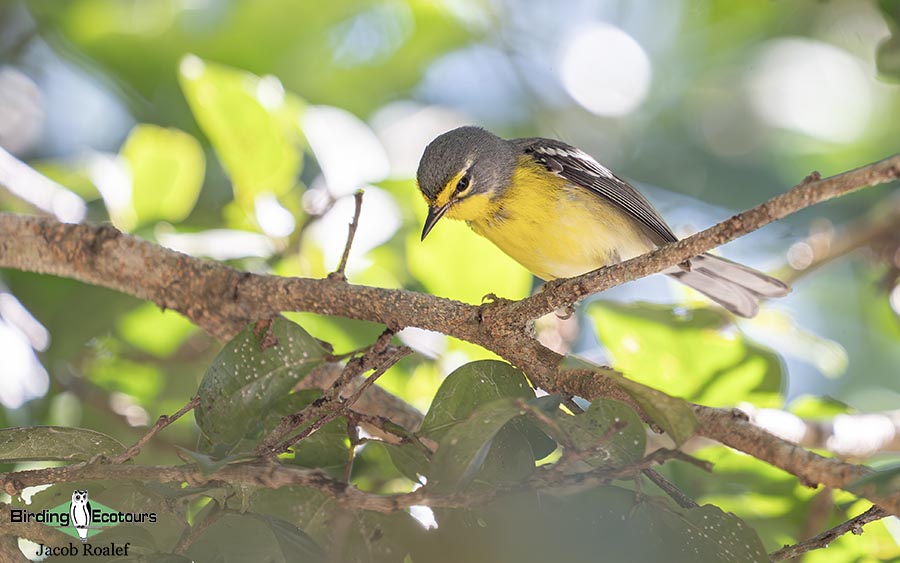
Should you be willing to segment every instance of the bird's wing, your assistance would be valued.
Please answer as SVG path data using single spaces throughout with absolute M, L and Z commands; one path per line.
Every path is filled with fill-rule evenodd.
M 678 240 L 667 224 L 649 202 L 633 187 L 616 176 L 587 153 L 560 141 L 540 138 L 514 140 L 525 153 L 530 155 L 549 170 L 573 183 L 588 189 L 636 219 L 659 244 L 673 242 Z

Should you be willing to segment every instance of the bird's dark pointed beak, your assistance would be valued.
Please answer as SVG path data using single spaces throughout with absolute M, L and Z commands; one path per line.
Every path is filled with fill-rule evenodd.
M 450 207 L 450 202 L 440 207 L 435 207 L 429 206 L 428 212 L 422 233 L 421 240 L 424 240 L 437 223 Z

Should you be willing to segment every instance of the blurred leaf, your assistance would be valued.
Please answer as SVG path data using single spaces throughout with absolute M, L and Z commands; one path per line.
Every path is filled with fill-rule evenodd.
M 258 436 L 271 407 L 290 392 L 291 388 L 324 360 L 325 352 L 315 339 L 298 326 L 282 318 L 251 324 L 226 345 L 213 362 L 199 386 L 200 403 L 194 412 L 198 424 L 206 437 L 213 443 L 233 443 L 244 437 Z
M 119 318 L 118 324 L 119 332 L 126 341 L 140 349 L 159 357 L 164 358 L 173 354 L 189 335 L 197 331 L 196 325 L 179 313 L 169 310 L 162 310 L 156 305 L 152 303 L 144 303 Z
M 644 456 L 646 437 L 644 425 L 632 408 L 621 402 L 609 399 L 598 398 L 593 401 L 587 411 L 576 416 L 562 415 L 557 418 L 557 422 L 570 439 L 579 450 L 593 452 L 583 460 L 594 467 L 619 467 L 636 462 Z
M 134 361 L 123 357 L 125 350 L 121 342 L 113 338 L 102 338 L 93 341 L 95 356 L 89 364 L 86 371 L 89 380 L 101 388 L 113 392 L 119 392 L 124 393 L 135 399 L 141 404 L 148 405 L 158 398 L 165 385 L 165 377 L 160 367 L 152 363 Z
M 205 61 L 193 55 L 188 55 L 181 60 L 179 78 L 183 92 L 198 123 L 208 137 L 232 182 L 236 200 L 247 212 L 252 212 L 255 197 L 262 193 L 271 193 L 277 196 L 287 193 L 296 183 L 302 162 L 297 135 L 293 133 L 299 113 L 299 100 L 293 97 L 287 98 L 279 81 L 273 77 L 260 78 L 248 72 Z
M 736 331 L 725 313 L 711 308 L 694 309 L 687 315 L 677 315 L 670 307 L 645 304 L 621 304 L 597 301 L 589 305 L 588 312 L 600 340 L 609 351 L 615 367 L 637 382 L 663 390 L 669 394 L 709 406 L 730 406 L 741 400 L 761 405 L 778 407 L 783 369 L 777 355 Z
M 846 490 L 868 497 L 888 495 L 900 490 L 900 465 L 894 467 L 877 470 L 851 484 Z
M 309 488 L 291 485 L 277 489 L 258 489 L 253 492 L 250 499 L 250 509 L 255 513 L 274 516 L 287 521 L 307 532 L 310 536 L 324 544 L 329 540 L 330 526 L 339 507 L 337 503 L 318 490 Z
M 455 425 L 468 419 L 479 406 L 494 402 L 498 399 L 534 399 L 534 393 L 522 372 L 505 362 L 493 360 L 483 360 L 466 364 L 458 368 L 448 375 L 437 392 L 423 421 L 420 433 L 434 440 L 439 440 Z
M 595 371 L 610 379 L 632 397 L 651 419 L 670 435 L 677 445 L 681 445 L 692 436 L 698 423 L 691 406 L 686 401 L 668 395 L 662 392 L 631 380 L 611 370 L 603 369 L 579 358 L 572 356 L 566 356 L 562 363 L 561 369 L 571 369 Z
M 900 0 L 879 0 L 878 6 L 887 23 L 891 34 L 879 44 L 876 56 L 876 62 L 878 71 L 881 76 L 896 81 L 900 81 Z
M 262 517 L 251 514 L 227 513 L 216 520 L 190 545 L 185 554 L 194 561 L 215 561 L 219 563 L 243 563 L 247 561 L 264 561 L 272 563 L 288 563 L 296 561 L 313 562 L 326 562 L 326 556 L 320 547 L 304 532 L 286 521 L 270 517 Z
M 438 224 L 425 241 L 420 241 L 419 229 L 424 221 L 426 206 L 420 195 L 409 202 L 420 210 L 421 217 L 416 230 L 408 235 L 406 248 L 409 271 L 419 280 L 429 293 L 470 303 L 480 303 L 489 292 L 506 299 L 521 299 L 529 294 L 532 284 L 532 275 L 522 266 L 506 255 L 488 240 L 476 234 L 463 222 L 445 219 Z
M 523 414 L 522 410 L 513 399 L 500 399 L 478 407 L 467 420 L 455 423 L 448 431 L 441 434 L 438 451 L 433 457 L 427 473 L 429 487 L 436 491 L 445 492 L 463 487 L 471 481 L 484 464 L 496 435 L 512 419 Z
M 822 420 L 831 419 L 840 414 L 848 414 L 851 410 L 848 405 L 836 399 L 829 397 L 821 397 L 806 395 L 801 395 L 792 400 L 788 407 L 790 412 L 802 418 L 816 420 Z
M 0 463 L 28 461 L 87 461 L 98 455 L 113 456 L 123 452 L 125 448 L 121 443 L 105 434 L 90 429 L 53 426 L 35 426 L 0 429 Z
M 131 191 L 134 221 L 116 222 L 127 229 L 159 220 L 179 222 L 188 216 L 197 201 L 204 178 L 205 158 L 199 142 L 192 136 L 176 129 L 164 128 L 147 124 L 139 124 L 133 128 L 121 149 L 120 154 L 128 162 L 131 174 Z
M 439 511 L 437 515 L 438 528 L 430 531 L 423 546 L 413 553 L 413 559 L 439 563 L 455 561 L 481 561 L 524 563 L 554 561 L 560 558 L 560 546 L 565 546 L 564 558 L 569 561 L 581 561 L 695 563 L 760 563 L 769 561 L 757 534 L 737 517 L 709 505 L 689 510 L 676 507 L 667 499 L 643 496 L 621 488 L 606 486 L 568 495 L 526 493 L 502 497 L 486 506 L 465 511 Z M 446 553 L 448 545 L 453 545 L 452 553 Z

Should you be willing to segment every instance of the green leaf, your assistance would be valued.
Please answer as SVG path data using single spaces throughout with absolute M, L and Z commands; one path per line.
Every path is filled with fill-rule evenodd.
M 273 405 L 287 395 L 292 387 L 325 359 L 326 352 L 313 338 L 300 327 L 282 318 L 251 324 L 226 345 L 214 360 L 199 386 L 200 403 L 195 410 L 195 418 L 204 435 L 211 443 L 234 443 L 243 438 L 258 438 L 264 430 L 264 423 Z
M 179 130 L 144 124 L 139 124 L 133 128 L 121 149 L 120 154 L 130 166 L 132 184 L 132 207 L 135 214 L 134 218 L 124 218 L 123 228 L 130 229 L 136 226 L 160 220 L 180 222 L 191 212 L 198 198 L 204 177 L 205 159 L 200 143 L 192 136 Z
M 185 555 L 195 561 L 215 561 L 219 563 L 243 563 L 247 561 L 264 561 L 274 563 L 287 563 L 296 561 L 313 562 L 326 562 L 326 556 L 320 547 L 304 532 L 286 521 L 271 517 L 261 517 L 249 513 L 245 514 L 228 513 L 215 520 L 189 547 Z
M 471 482 L 486 460 L 495 437 L 508 422 L 524 412 L 514 399 L 498 399 L 480 407 L 466 420 L 455 424 L 439 439 L 439 448 L 433 458 L 427 474 L 429 487 L 436 491 L 444 492 L 460 488 Z
M 345 417 L 339 417 L 326 424 L 292 447 L 295 453 L 291 463 L 305 467 L 322 469 L 330 472 L 336 477 L 341 475 L 349 459 L 350 451 L 347 429 L 347 421 Z
M 599 398 L 593 401 L 587 411 L 576 416 L 560 415 L 557 422 L 569 438 L 579 450 L 592 452 L 584 461 L 595 467 L 619 467 L 633 463 L 641 459 L 644 455 L 646 439 L 644 426 L 639 417 L 630 406 L 615 400 Z
M 670 435 L 677 445 L 682 444 L 693 435 L 698 422 L 690 404 L 681 399 L 670 396 L 662 392 L 627 378 L 611 370 L 605 369 L 573 356 L 565 356 L 560 369 L 565 370 L 589 370 L 600 374 L 610 379 L 632 397 L 648 416 Z
M 120 442 L 105 434 L 92 430 L 80 428 L 52 426 L 35 426 L 31 427 L 14 427 L 0 430 L 0 463 L 9 463 L 27 461 L 87 461 L 98 455 L 113 456 L 122 452 L 126 449 Z
M 894 467 L 886 468 L 875 471 L 851 484 L 846 490 L 868 497 L 889 495 L 900 490 L 900 465 Z
M 501 428 L 491 441 L 489 451 L 482 465 L 475 474 L 472 486 L 483 486 L 489 491 L 495 490 L 497 487 L 521 482 L 534 472 L 536 455 L 532 451 L 531 445 L 525 434 L 515 428 L 514 422 L 525 419 L 517 418 Z
M 423 420 L 420 433 L 434 440 L 439 440 L 455 425 L 468 419 L 479 406 L 494 402 L 499 399 L 534 399 L 534 393 L 523 373 L 505 362 L 493 360 L 483 360 L 466 364 L 458 368 L 448 375 L 435 395 L 431 405 Z
M 751 341 L 735 329 L 727 315 L 716 309 L 693 309 L 686 315 L 678 315 L 669 307 L 644 304 L 619 304 L 597 301 L 588 306 L 588 314 L 593 323 L 599 339 L 610 352 L 613 366 L 625 373 L 634 381 L 663 390 L 668 394 L 710 406 L 732 406 L 738 400 L 771 407 L 780 406 L 780 390 L 782 378 L 782 367 L 779 358 L 771 351 Z
M 374 447 L 383 448 L 389 456 L 396 469 L 407 478 L 415 482 L 420 482 L 420 476 L 425 474 L 431 460 L 422 447 L 411 443 L 397 444 L 383 443 L 369 443 L 366 448 L 372 448 Z
M 429 531 L 425 544 L 412 554 L 413 561 L 478 561 L 541 562 L 558 560 L 564 545 L 564 560 L 640 563 L 658 562 L 675 563 L 768 563 L 767 555 L 757 534 L 738 518 L 709 505 L 690 510 L 676 507 L 666 498 L 643 496 L 622 488 L 606 486 L 570 494 L 525 493 L 505 496 L 485 506 L 462 511 L 437 510 L 438 529 Z M 454 546 L 452 559 L 442 555 L 449 545 Z
M 294 96 L 286 96 L 277 79 L 270 77 L 262 79 L 250 73 L 203 60 L 193 55 L 187 55 L 181 60 L 179 78 L 184 94 L 199 125 L 209 139 L 232 182 L 237 202 L 246 210 L 252 210 L 256 195 L 264 193 L 283 195 L 295 185 L 301 166 L 301 154 L 296 126 L 302 102 Z

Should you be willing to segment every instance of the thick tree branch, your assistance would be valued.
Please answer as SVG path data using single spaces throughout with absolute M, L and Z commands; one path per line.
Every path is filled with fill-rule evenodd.
M 44 484 L 104 480 L 116 481 L 131 480 L 164 483 L 187 483 L 193 486 L 224 483 L 276 489 L 291 485 L 314 488 L 349 508 L 389 513 L 417 505 L 450 508 L 481 506 L 502 495 L 535 488 L 554 487 L 568 488 L 596 486 L 638 474 L 643 470 L 670 460 L 688 457 L 676 450 L 658 450 L 633 464 L 616 468 L 600 468 L 580 473 L 564 473 L 552 467 L 538 469 L 532 476 L 523 482 L 489 491 L 457 492 L 445 494 L 434 493 L 426 486 L 409 493 L 386 495 L 365 492 L 345 482 L 333 478 L 320 469 L 307 469 L 289 465 L 254 461 L 227 465 L 211 473 L 205 473 L 195 464 L 172 466 L 119 465 L 92 461 L 57 467 L 0 474 L 0 484 L 6 493 L 15 496 L 26 487 Z M 7 531 L 0 528 L 0 537 Z

